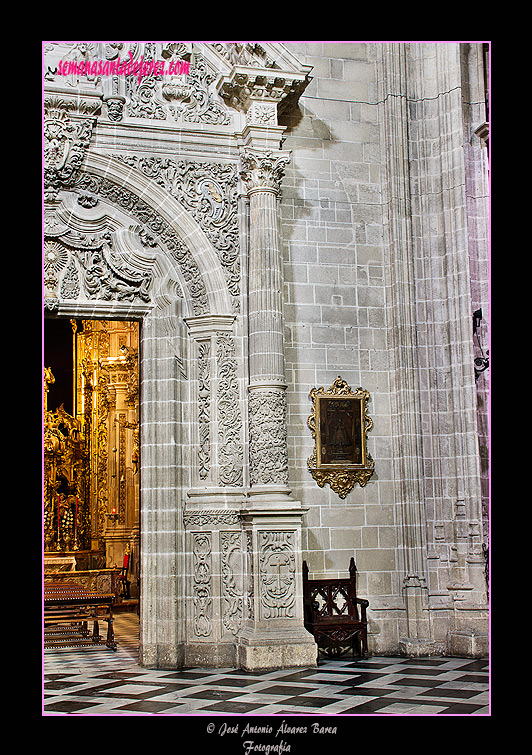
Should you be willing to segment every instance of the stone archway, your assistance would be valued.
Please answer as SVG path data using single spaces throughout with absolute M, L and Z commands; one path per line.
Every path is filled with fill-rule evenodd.
M 102 155 L 87 155 L 85 167 L 69 193 L 61 192 L 45 207 L 45 309 L 56 317 L 141 318 L 141 586 L 141 662 L 145 665 L 172 667 L 182 665 L 185 636 L 184 604 L 186 575 L 183 516 L 186 494 L 193 485 L 192 475 L 187 472 L 194 416 L 185 428 L 179 421 L 185 405 L 193 415 L 195 375 L 187 381 L 199 345 L 193 336 L 190 340 L 185 320 L 195 333 L 200 325 L 201 342 L 219 332 L 232 342 L 234 321 L 231 298 L 222 267 L 209 240 L 189 212 L 152 181 L 130 167 Z M 240 486 L 244 458 L 240 460 Z

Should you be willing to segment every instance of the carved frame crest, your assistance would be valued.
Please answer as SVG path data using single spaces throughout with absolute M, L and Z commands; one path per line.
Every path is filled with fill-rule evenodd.
M 373 428 L 373 421 L 369 415 L 367 405 L 370 398 L 369 392 L 359 387 L 355 391 L 339 376 L 327 391 L 322 387 L 311 389 L 309 396 L 312 401 L 312 411 L 307 421 L 315 443 L 314 452 L 308 460 L 308 467 L 317 484 L 322 488 L 327 483 L 343 500 L 357 483 L 363 488 L 374 473 L 374 462 L 367 449 L 367 433 Z

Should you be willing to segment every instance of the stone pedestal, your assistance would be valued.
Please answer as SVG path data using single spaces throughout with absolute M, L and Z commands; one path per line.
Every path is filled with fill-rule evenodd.
M 246 589 L 246 622 L 237 637 L 237 657 L 239 666 L 247 670 L 293 667 L 314 667 L 317 662 L 317 647 L 312 636 L 303 625 L 301 534 L 301 519 L 304 511 L 298 502 L 276 501 L 272 499 L 252 502 L 250 507 L 242 512 L 246 545 Z

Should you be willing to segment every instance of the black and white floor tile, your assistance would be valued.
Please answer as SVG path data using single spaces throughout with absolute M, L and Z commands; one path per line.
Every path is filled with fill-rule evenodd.
M 45 650 L 43 658 L 43 715 L 126 715 L 245 716 L 313 716 L 315 720 L 339 715 L 489 715 L 489 694 L 488 661 L 442 657 L 412 659 L 376 656 L 364 661 L 348 656 L 337 659 L 320 658 L 318 668 L 251 673 L 235 669 L 207 669 L 153 670 L 138 666 L 138 617 L 134 614 L 117 614 L 115 622 L 115 633 L 119 648 L 114 652 L 103 646 Z

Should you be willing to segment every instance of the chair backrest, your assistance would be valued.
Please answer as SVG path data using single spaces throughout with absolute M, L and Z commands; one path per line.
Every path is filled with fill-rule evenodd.
M 123 560 L 122 572 L 122 576 L 126 576 L 128 571 L 131 554 L 131 550 L 128 542 L 124 555 Z
M 304 601 L 307 607 L 311 609 L 317 618 L 344 616 L 359 619 L 359 614 L 356 599 L 356 569 L 354 558 L 351 558 L 349 569 L 349 578 L 337 578 L 308 580 L 308 565 L 303 561 L 303 585 Z

